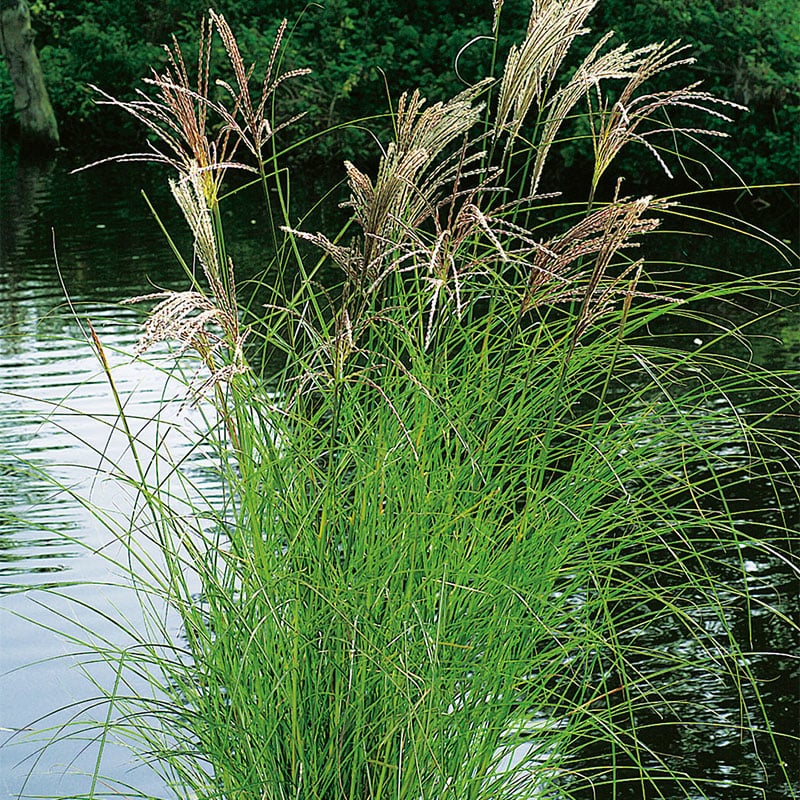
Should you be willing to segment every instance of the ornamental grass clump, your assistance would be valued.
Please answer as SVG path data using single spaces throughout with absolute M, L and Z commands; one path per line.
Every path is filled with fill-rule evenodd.
M 777 498 L 790 491 L 798 443 L 781 434 L 781 416 L 797 398 L 789 383 L 749 362 L 741 330 L 718 327 L 712 347 L 687 351 L 654 334 L 668 322 L 689 329 L 708 303 L 788 286 L 780 276 L 709 286 L 659 285 L 641 246 L 678 207 L 677 200 L 600 194 L 599 179 L 625 145 L 643 145 L 667 165 L 678 134 L 704 135 L 704 122 L 672 122 L 681 111 L 716 117 L 719 101 L 693 86 L 662 94 L 638 94 L 651 76 L 688 60 L 678 44 L 607 48 L 607 35 L 573 71 L 569 54 L 595 2 L 536 0 L 526 35 L 508 54 L 502 71 L 445 102 L 429 103 L 415 91 L 402 94 L 393 113 L 395 140 L 382 144 L 378 167 L 345 163 L 350 221 L 335 235 L 305 229 L 290 209 L 275 131 L 291 132 L 291 121 L 273 120 L 273 96 L 301 71 L 280 72 L 282 24 L 265 78 L 246 66 L 224 17 L 213 12 L 201 29 L 199 80 L 193 83 L 175 44 L 165 73 L 149 79 L 158 97 L 118 103 L 154 132 L 152 158 L 177 170 L 170 187 L 194 237 L 189 290 L 136 297 L 158 303 L 144 324 L 140 350 L 165 337 L 196 354 L 186 392 L 210 423 L 198 446 L 214 453 L 219 491 L 206 503 L 178 462 L 152 480 L 156 456 L 127 428 L 140 472 L 119 478 L 135 485 L 140 502 L 121 534 L 129 546 L 128 574 L 154 610 L 149 630 L 132 649 L 98 648 L 109 662 L 145 674 L 156 689 L 155 701 L 124 693 L 124 679 L 108 690 L 102 737 L 126 731 L 179 796 L 233 800 L 377 800 L 714 796 L 715 786 L 736 794 L 752 776 L 694 773 L 668 741 L 689 724 L 709 733 L 747 737 L 774 785 L 789 787 L 780 735 L 764 712 L 747 637 L 732 620 L 754 604 L 742 565 L 744 552 L 788 559 L 789 521 L 778 519 L 768 531 L 747 532 L 732 500 L 765 475 Z M 240 301 L 224 234 L 225 175 L 236 170 L 252 171 L 277 222 L 275 262 L 258 288 L 265 305 Z M 585 112 L 597 159 L 582 204 L 561 200 L 548 181 L 548 158 L 577 111 Z M 212 36 L 220 36 L 235 78 L 214 88 L 208 80 Z M 737 714 L 719 715 L 709 697 L 724 689 L 739 698 Z M 180 616 L 180 640 L 159 626 L 164 606 Z M 669 647 L 653 633 L 664 626 L 686 647 Z M 684 693 L 701 674 L 704 692 Z M 767 604 L 778 625 L 793 625 Z M 145 555 L 155 541 L 161 560 Z

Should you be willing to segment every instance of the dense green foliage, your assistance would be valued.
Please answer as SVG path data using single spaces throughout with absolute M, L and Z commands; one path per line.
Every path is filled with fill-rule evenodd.
M 474 40 L 458 59 L 458 74 L 468 83 L 480 77 L 492 47 L 491 34 L 491 7 L 488 0 L 397 4 L 387 0 L 332 0 L 308 5 L 297 20 L 298 6 L 276 0 L 254 3 L 243 0 L 225 0 L 218 9 L 234 24 L 250 58 L 263 63 L 268 58 L 277 24 L 286 15 L 293 25 L 284 56 L 284 66 L 313 68 L 316 80 L 280 102 L 307 113 L 302 125 L 306 135 L 336 124 L 386 112 L 389 97 L 416 86 L 432 101 L 449 96 L 463 86 L 455 72 L 456 57 L 466 43 Z M 596 27 L 618 30 L 618 39 L 638 44 L 679 38 L 694 45 L 703 67 L 687 69 L 692 80 L 702 77 L 706 89 L 752 108 L 739 114 L 734 139 L 715 148 L 748 182 L 793 181 L 797 176 L 800 64 L 800 7 L 792 0 L 650 0 L 634 3 L 606 0 L 596 11 Z M 188 47 L 207 4 L 198 0 L 184 2 L 36 0 L 32 4 L 40 54 L 63 137 L 68 145 L 93 140 L 95 148 L 119 152 L 121 140 L 133 140 L 139 133 L 122 117 L 98 112 L 90 83 L 117 97 L 130 97 L 147 65 L 163 63 L 162 45 L 173 32 Z M 527 17 L 529 4 L 520 0 L 507 0 L 503 5 L 499 52 L 504 51 Z M 306 151 L 305 155 L 351 155 L 366 141 L 367 135 L 352 129 Z M 0 119 L 8 120 L 12 112 L 10 85 L 4 69 L 0 74 Z M 576 142 L 562 153 L 566 165 L 586 162 L 587 148 Z M 634 162 L 630 171 L 652 170 L 652 163 Z

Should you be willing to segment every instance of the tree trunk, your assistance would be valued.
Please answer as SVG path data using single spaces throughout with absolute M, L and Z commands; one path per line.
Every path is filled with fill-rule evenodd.
M 19 114 L 22 146 L 26 149 L 50 151 L 59 145 L 59 135 L 54 113 L 49 100 L 36 50 L 33 43 L 34 33 L 30 25 L 30 13 L 25 0 L 0 0 L 0 52 L 5 59 L 14 88 L 15 107 Z

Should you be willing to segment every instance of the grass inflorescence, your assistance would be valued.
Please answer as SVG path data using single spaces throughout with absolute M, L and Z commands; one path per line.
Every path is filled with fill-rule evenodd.
M 750 739 L 775 784 L 788 785 L 780 733 L 772 729 L 750 661 L 751 643 L 732 620 L 763 600 L 750 596 L 741 553 L 762 552 L 790 562 L 791 521 L 778 517 L 766 532 L 744 527 L 735 501 L 753 480 L 768 479 L 777 498 L 791 489 L 798 444 L 780 431 L 797 394 L 783 376 L 760 369 L 736 346 L 745 333 L 713 322 L 714 347 L 672 347 L 652 332 L 669 322 L 680 330 L 746 292 L 776 295 L 790 287 L 782 275 L 703 286 L 658 283 L 639 250 L 668 216 L 681 214 L 677 200 L 602 194 L 600 181 L 622 147 L 644 145 L 668 172 L 683 162 L 672 149 L 681 134 L 696 140 L 708 133 L 702 121 L 673 121 L 674 115 L 721 116 L 720 102 L 694 85 L 648 96 L 646 80 L 688 60 L 678 43 L 611 48 L 605 36 L 576 69 L 569 67 L 570 45 L 585 29 L 592 0 L 535 0 L 526 34 L 504 59 L 501 77 L 478 83 L 446 102 L 427 103 L 416 91 L 401 95 L 394 111 L 395 139 L 382 146 L 378 168 L 345 164 L 351 219 L 337 235 L 305 230 L 290 210 L 290 184 L 274 134 L 289 135 L 292 122 L 271 119 L 271 95 L 304 75 L 280 72 L 281 25 L 265 78 L 254 79 L 223 16 L 212 13 L 203 27 L 196 85 L 175 44 L 165 73 L 150 78 L 158 96 L 119 104 L 149 127 L 165 150 L 142 154 L 175 167 L 171 188 L 195 239 L 191 288 L 135 298 L 158 303 L 145 323 L 141 349 L 167 337 L 199 355 L 201 368 L 188 385 L 190 400 L 206 410 L 209 424 L 201 445 L 214 451 L 222 492 L 205 504 L 175 463 L 168 478 L 150 468 L 155 457 L 128 427 L 139 503 L 122 535 L 130 548 L 127 568 L 151 614 L 152 627 L 127 651 L 99 648 L 122 676 L 108 692 L 104 734 L 125 729 L 181 797 L 269 800 L 704 797 L 723 777 L 692 772 L 666 743 L 687 725 Z M 274 227 L 275 261 L 257 289 L 258 304 L 242 300 L 224 235 L 225 173 L 239 168 L 252 172 Z M 562 202 L 548 183 L 548 164 L 576 113 L 587 109 L 597 162 L 583 204 Z M 211 88 L 206 77 L 216 35 L 230 61 L 234 80 Z M 156 700 L 125 693 L 124 672 L 148 674 Z M 717 714 L 711 696 L 731 690 L 741 703 L 736 715 Z M 158 627 L 163 604 L 181 617 L 180 642 Z M 669 647 L 653 634 L 664 626 L 685 646 Z

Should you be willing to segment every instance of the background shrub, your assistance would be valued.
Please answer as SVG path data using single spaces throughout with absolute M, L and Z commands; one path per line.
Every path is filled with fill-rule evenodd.
M 291 29 L 283 66 L 314 69 L 315 81 L 282 101 L 307 112 L 301 128 L 306 135 L 353 120 L 386 113 L 388 97 L 417 86 L 431 102 L 454 94 L 462 85 L 453 67 L 457 54 L 468 41 L 475 40 L 459 57 L 459 72 L 466 81 L 474 81 L 491 42 L 481 38 L 491 35 L 491 11 L 487 0 L 396 4 L 385 0 L 330 0 L 308 5 Z M 702 76 L 706 90 L 750 107 L 737 115 L 735 136 L 714 149 L 750 183 L 796 180 L 800 107 L 800 7 L 792 0 L 656 0 L 632 3 L 621 0 L 605 0 L 593 14 L 595 28 L 617 30 L 616 40 L 640 45 L 652 41 L 680 39 L 692 45 L 702 67 L 692 69 L 692 79 Z M 174 31 L 191 50 L 192 34 L 207 5 L 196 0 L 159 2 L 144 0 L 122 4 L 112 0 L 51 2 L 36 0 L 31 7 L 46 78 L 67 147 L 92 139 L 94 148 L 118 153 L 120 140 L 134 141 L 140 134 L 122 116 L 97 113 L 88 84 L 95 84 L 116 97 L 129 99 L 147 65 L 158 65 L 161 47 Z M 256 3 L 228 0 L 217 7 L 240 33 L 242 45 L 256 62 L 269 53 L 276 27 L 283 16 L 295 21 L 297 7 L 281 0 Z M 368 135 L 352 129 L 304 151 L 304 156 L 347 157 L 362 149 Z M 498 51 L 505 52 L 513 32 L 524 26 L 530 3 L 508 0 L 502 6 Z M 587 163 L 588 149 L 575 142 L 561 153 L 562 167 Z M 7 120 L 13 112 L 10 84 L 4 70 L 0 76 L 0 118 Z M 653 163 L 632 157 L 630 172 L 654 174 Z

